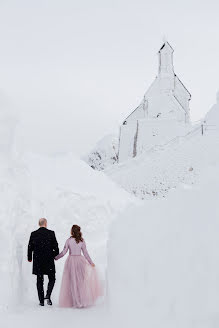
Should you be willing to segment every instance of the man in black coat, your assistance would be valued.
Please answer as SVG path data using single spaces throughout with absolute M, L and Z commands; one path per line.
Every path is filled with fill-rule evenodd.
M 40 304 L 42 306 L 44 306 L 44 299 L 47 299 L 47 304 L 52 305 L 51 299 L 51 295 L 55 282 L 55 266 L 54 259 L 59 253 L 59 249 L 57 241 L 55 235 L 54 231 L 48 230 L 47 227 L 47 219 L 43 218 L 39 220 L 39 224 L 40 228 L 32 233 L 31 234 L 28 246 L 28 261 L 32 263 L 32 253 L 33 255 L 33 269 L 32 273 L 37 275 L 37 287 Z M 49 279 L 46 297 L 44 297 L 44 275 L 48 275 L 48 279 Z

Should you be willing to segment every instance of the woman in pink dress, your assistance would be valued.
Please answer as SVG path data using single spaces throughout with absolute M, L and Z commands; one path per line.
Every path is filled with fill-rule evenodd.
M 90 257 L 87 251 L 85 242 L 82 236 L 81 229 L 78 225 L 73 225 L 71 231 L 71 236 L 66 242 L 63 250 L 60 254 L 55 257 L 55 261 L 63 257 L 69 250 L 69 255 L 65 263 L 62 280 L 59 299 L 59 307 L 71 307 L 80 308 L 87 307 L 93 305 L 99 296 L 102 296 L 102 290 L 99 278 L 96 271 L 95 266 Z M 82 252 L 84 256 L 81 255 L 81 251 Z

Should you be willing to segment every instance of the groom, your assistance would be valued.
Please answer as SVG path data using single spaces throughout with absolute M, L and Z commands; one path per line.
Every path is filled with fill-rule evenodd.
M 28 261 L 32 263 L 32 253 L 33 255 L 33 268 L 32 273 L 37 275 L 37 285 L 38 295 L 40 303 L 39 305 L 44 306 L 44 299 L 47 299 L 47 304 L 52 306 L 51 295 L 55 282 L 55 268 L 54 257 L 59 254 L 59 249 L 57 241 L 55 235 L 54 231 L 48 230 L 47 227 L 47 221 L 44 217 L 39 220 L 39 229 L 31 233 L 31 234 L 28 246 Z M 44 275 L 48 275 L 48 279 L 49 279 L 46 297 L 44 297 Z

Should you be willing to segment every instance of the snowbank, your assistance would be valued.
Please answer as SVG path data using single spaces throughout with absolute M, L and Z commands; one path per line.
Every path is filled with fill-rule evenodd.
M 101 171 L 109 167 L 118 162 L 118 136 L 114 135 L 107 135 L 101 139 L 97 144 L 93 150 L 83 158 L 87 164 L 93 168 L 93 169 Z
M 128 209 L 112 224 L 108 248 L 109 261 L 108 272 L 108 282 L 109 302 L 112 312 L 118 323 L 119 317 L 125 326 L 131 327 L 133 325 L 141 327 L 181 327 L 185 328 L 216 327 L 219 321 L 218 309 L 219 303 L 219 210 L 217 205 L 219 197 L 219 172 L 218 162 L 202 172 L 202 181 L 195 186 L 182 185 L 180 190 L 172 192 L 165 199 L 148 201 L 140 207 L 133 206 Z

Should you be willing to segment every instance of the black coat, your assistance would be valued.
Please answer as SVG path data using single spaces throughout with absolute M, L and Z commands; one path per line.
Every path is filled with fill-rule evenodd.
M 33 269 L 32 273 L 36 275 L 40 275 L 44 274 L 46 275 L 51 274 L 55 274 L 55 268 L 54 257 L 59 254 L 59 249 L 57 241 L 55 235 L 54 231 L 49 230 L 44 227 L 40 227 L 39 229 L 31 233 L 31 234 L 28 246 L 28 261 L 32 261 L 32 253 L 33 255 Z

